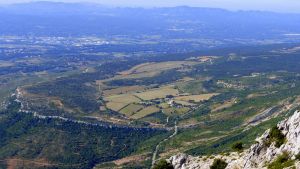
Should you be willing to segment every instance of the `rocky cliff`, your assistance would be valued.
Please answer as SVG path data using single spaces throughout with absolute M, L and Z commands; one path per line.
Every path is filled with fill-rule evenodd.
M 221 159 L 228 164 L 227 165 L 226 169 L 254 169 L 270 168 L 270 164 L 275 163 L 276 161 L 284 163 L 284 162 L 289 161 L 289 164 L 287 168 L 295 168 L 300 169 L 300 164 L 298 158 L 300 151 L 300 112 L 296 111 L 292 116 L 285 120 L 279 123 L 275 128 L 267 130 L 262 136 L 256 139 L 256 143 L 246 150 L 244 152 L 238 153 L 235 152 L 228 155 L 217 155 L 213 157 L 194 157 L 184 154 L 180 154 L 173 156 L 167 160 L 173 165 L 175 169 L 210 169 L 215 159 Z M 285 169 L 284 165 L 280 166 Z M 277 159 L 281 157 L 281 161 Z

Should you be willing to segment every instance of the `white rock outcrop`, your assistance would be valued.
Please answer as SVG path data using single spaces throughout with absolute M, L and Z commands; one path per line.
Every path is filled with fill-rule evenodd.
M 184 154 L 179 154 L 171 157 L 167 160 L 174 166 L 175 169 L 209 169 L 215 159 L 222 159 L 228 163 L 226 169 L 261 169 L 266 168 L 266 164 L 272 162 L 276 157 L 284 152 L 288 152 L 288 153 L 292 159 L 295 159 L 295 155 L 297 155 L 300 151 L 300 112 L 296 111 L 292 116 L 287 119 L 280 122 L 277 126 L 283 135 L 285 135 L 286 141 L 281 146 L 277 148 L 273 142 L 271 145 L 266 145 L 266 141 L 270 138 L 270 130 L 268 130 L 260 137 L 256 139 L 256 143 L 242 153 L 232 153 L 226 156 L 222 155 L 217 155 L 213 158 L 205 157 L 195 157 Z M 300 161 L 295 161 L 295 167 L 300 169 Z

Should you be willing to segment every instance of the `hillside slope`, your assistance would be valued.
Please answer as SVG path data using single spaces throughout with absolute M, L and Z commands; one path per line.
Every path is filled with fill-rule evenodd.
M 103 126 L 85 123 L 77 123 L 73 121 L 47 117 L 43 118 L 22 112 L 18 112 L 19 106 L 14 101 L 6 111 L 0 111 L 0 169 L 5 168 L 28 168 L 32 169 L 37 168 L 71 168 L 69 169 L 83 168 L 87 169 L 92 168 L 96 165 L 115 160 L 125 157 L 136 151 L 143 143 L 151 138 L 166 132 L 160 130 L 131 128 L 124 128 L 112 126 Z M 153 143 L 153 147 L 157 143 Z M 149 151 L 151 151 L 151 144 Z
M 198 157 L 193 157 L 188 155 L 182 154 L 175 155 L 167 160 L 173 165 L 175 169 L 187 169 L 194 168 L 209 169 L 217 159 L 225 162 L 227 169 L 240 169 L 263 168 L 289 168 L 287 167 L 296 168 L 300 168 L 299 158 L 300 146 L 300 112 L 296 111 L 292 116 L 285 120 L 277 124 L 277 126 L 272 128 L 268 130 L 260 137 L 256 139 L 256 143 L 248 149 L 243 152 L 239 153 L 236 152 L 225 155 L 219 155 L 207 157 L 208 156 Z

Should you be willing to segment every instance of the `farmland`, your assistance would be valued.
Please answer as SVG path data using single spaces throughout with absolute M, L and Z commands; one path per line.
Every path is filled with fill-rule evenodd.
M 150 106 L 146 107 L 141 110 L 137 112 L 132 116 L 131 117 L 131 118 L 136 119 L 142 118 L 146 116 L 157 112 L 160 111 L 157 107 L 153 106 Z
M 121 113 L 129 117 L 141 110 L 144 109 L 144 106 L 137 104 L 131 103 L 133 104 L 130 104 L 120 110 Z
M 139 98 L 140 98 L 145 101 L 157 99 L 161 99 L 164 98 L 169 95 L 172 96 L 177 96 L 179 94 L 178 90 L 175 89 L 170 86 L 166 86 L 168 87 L 163 87 L 156 89 L 149 90 L 144 92 L 136 93 L 134 94 Z
M 90 58 L 86 56 L 97 53 L 96 48 L 80 49 L 76 48 L 81 55 L 74 55 L 62 47 L 58 49 L 67 52 L 65 59 L 50 54 L 46 57 L 19 58 L 15 60 L 6 59 L 0 67 L 1 72 L 1 87 L 7 89 L 0 92 L 3 109 L 7 106 L 5 101 L 18 89 L 18 96 L 23 105 L 24 110 L 32 111 L 47 116 L 57 116 L 86 122 L 122 126 L 130 128 L 145 127 L 149 129 L 168 131 L 169 132 L 149 138 L 145 144 L 137 146 L 134 150 L 130 151 L 132 156 L 143 154 L 147 160 L 141 162 L 144 167 L 149 165 L 149 160 L 157 143 L 172 134 L 176 123 L 178 127 L 178 133 L 160 146 L 157 158 L 165 158 L 175 152 L 186 152 L 192 154 L 209 154 L 211 149 L 218 151 L 227 150 L 237 137 L 247 141 L 254 136 L 253 132 L 260 131 L 259 126 L 266 127 L 273 123 L 272 118 L 280 119 L 300 105 L 298 95 L 300 95 L 299 62 L 298 54 L 285 53 L 279 56 L 270 51 L 282 48 L 288 48 L 287 44 L 281 46 L 257 47 L 241 49 L 212 50 L 206 52 L 177 54 L 172 56 L 159 54 L 150 56 L 144 55 L 138 58 L 116 54 L 118 58 L 111 58 L 110 62 L 105 61 L 105 55 L 111 56 L 107 53 L 97 54 Z M 115 165 L 114 158 L 108 159 L 112 161 L 98 166 Z M 128 162 L 131 164 L 117 164 L 138 168 L 134 162 Z M 112 138 L 110 144 L 121 145 Z M 282 59 L 290 58 L 281 65 Z M 262 51 L 258 54 L 252 51 Z M 261 52 L 267 56 L 261 57 Z M 56 58 L 54 64 L 51 58 Z M 237 53 L 232 55 L 232 50 Z M 23 65 L 25 60 L 28 65 Z M 249 129 L 245 133 L 243 129 Z
M 137 87 L 130 88 L 126 87 L 128 89 L 136 89 L 134 90 L 125 90 L 128 92 L 125 94 L 118 94 L 114 95 L 104 96 L 104 101 L 106 101 L 106 106 L 107 108 L 125 115 L 130 118 L 135 119 L 139 119 L 144 117 L 161 111 L 166 113 L 166 114 L 170 115 L 170 111 L 173 112 L 176 110 L 170 105 L 174 102 L 183 106 L 189 107 L 190 106 L 194 106 L 196 105 L 187 101 L 182 101 L 178 90 L 174 88 L 175 87 L 170 85 L 168 86 L 164 86 L 156 88 L 151 88 L 145 89 L 143 87 L 141 91 L 136 91 Z M 118 91 L 124 90 L 124 87 L 120 87 L 120 89 L 116 88 L 111 90 Z M 172 101 L 174 100 L 166 97 L 171 97 L 175 99 L 178 98 L 180 99 Z M 202 98 L 203 100 L 211 98 L 209 97 L 205 98 Z M 108 93 L 105 90 L 104 93 Z M 188 111 L 188 108 L 184 109 Z
M 187 61 L 168 61 L 170 62 L 152 63 L 145 63 L 135 66 L 132 68 L 126 71 L 120 72 L 121 75 L 125 75 L 136 74 L 147 72 L 164 71 L 166 70 L 173 69 L 183 68 L 197 64 L 198 64 L 197 62 Z
M 104 100 L 108 102 L 107 105 L 108 108 L 113 110 L 118 111 L 124 107 L 131 103 L 135 103 L 140 101 L 141 100 L 133 95 L 127 94 L 122 94 L 120 95 L 113 95 L 106 98 Z
M 135 92 L 142 91 L 146 88 L 142 86 L 124 86 L 126 87 L 121 87 L 112 89 L 106 90 L 103 91 L 103 95 L 108 96 L 110 95 L 123 94 L 131 92 Z
M 160 76 L 166 72 L 189 72 L 194 66 L 205 63 L 203 60 L 196 59 L 196 61 L 171 61 L 154 63 L 156 62 L 149 62 L 136 65 L 124 71 L 118 72 L 115 76 L 98 81 L 96 87 L 100 88 L 102 94 L 101 96 L 107 109 L 120 113 L 131 119 L 135 120 L 144 118 L 160 112 L 168 116 L 183 114 L 188 112 L 201 104 L 202 101 L 207 101 L 212 97 L 218 95 L 215 93 L 208 93 L 197 95 L 193 95 L 193 92 L 189 93 L 180 89 L 179 84 L 184 83 L 188 85 L 190 81 L 194 84 L 194 80 L 192 77 L 186 76 L 181 79 L 176 80 L 172 80 L 164 84 L 160 82 L 157 84 L 155 80 L 144 85 L 130 85 L 115 84 L 116 81 L 122 81 L 133 80 L 138 81 L 149 78 L 157 79 Z M 211 58 L 211 61 L 215 59 L 217 58 Z M 151 117 L 154 118 L 162 118 L 160 117 Z M 196 82 L 193 86 L 197 86 Z
M 216 96 L 219 94 L 217 93 L 212 93 L 208 94 L 195 95 L 181 96 L 175 97 L 175 100 L 182 101 L 186 101 L 186 102 L 190 101 L 195 102 L 199 102 L 209 100 L 211 97 Z
M 158 112 L 161 112 L 168 116 L 177 115 L 186 113 L 203 101 L 207 101 L 214 96 L 218 95 L 218 93 L 212 93 L 197 95 L 193 95 L 189 93 L 183 93 L 178 90 L 176 84 L 171 84 L 166 85 L 154 86 L 152 84 L 148 86 L 119 86 L 121 87 L 110 86 L 114 89 L 109 89 L 110 87 L 106 85 L 107 90 L 103 90 L 103 99 L 106 103 L 106 108 L 120 113 L 131 119 L 140 119 L 142 118 Z M 159 70 L 163 71 L 167 69 L 178 68 L 187 63 L 191 65 L 191 62 L 164 62 L 159 64 L 147 63 L 135 66 L 129 70 L 121 72 L 124 79 L 126 76 L 133 77 L 130 75 L 141 73 L 155 71 Z M 185 77 L 185 82 L 193 79 Z M 113 78 L 103 81 L 115 80 L 115 78 Z
M 0 161 L 0 168 L 18 168 L 107 169 L 113 168 L 136 169 L 151 168 L 152 163 L 179 153 L 185 153 L 191 155 L 210 155 L 230 152 L 233 143 L 242 142 L 244 147 L 248 148 L 257 136 L 296 110 L 300 110 L 300 23 L 298 14 L 283 14 L 274 12 L 238 11 L 191 7 L 139 8 L 107 7 L 99 5 L 51 2 L 34 2 L 0 7 Z

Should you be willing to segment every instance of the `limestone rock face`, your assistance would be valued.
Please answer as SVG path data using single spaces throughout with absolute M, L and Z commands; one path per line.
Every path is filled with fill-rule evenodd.
M 285 135 L 286 142 L 279 147 L 280 148 L 275 147 L 275 143 L 268 145 L 265 144 L 270 136 L 270 130 L 268 130 L 260 137 L 256 139 L 257 143 L 253 145 L 247 150 L 240 154 L 232 153 L 228 156 L 216 155 L 214 158 L 222 159 L 228 163 L 227 169 L 261 169 L 266 168 L 265 165 L 271 162 L 284 152 L 288 152 L 292 159 L 295 159 L 295 155 L 297 155 L 300 151 L 300 112 L 296 111 L 291 117 L 281 122 L 277 125 L 278 129 Z M 194 157 L 187 155 L 183 154 L 179 154 L 171 157 L 168 161 L 173 165 L 175 169 L 194 169 L 198 168 L 203 169 L 209 169 L 213 162 L 213 158 L 203 157 Z M 300 169 L 300 162 L 295 162 L 295 167 Z
M 187 160 L 189 157 L 188 155 L 184 154 L 177 154 L 179 155 L 172 156 L 169 160 L 175 168 L 182 168 L 183 164 L 186 164 Z
M 185 154 L 179 154 L 175 156 L 174 156 L 169 159 L 170 163 L 175 167 L 173 168 L 180 168 L 185 169 L 189 168 L 193 169 L 200 168 L 200 164 L 202 163 L 197 163 L 198 160 L 197 157 L 193 157 Z

